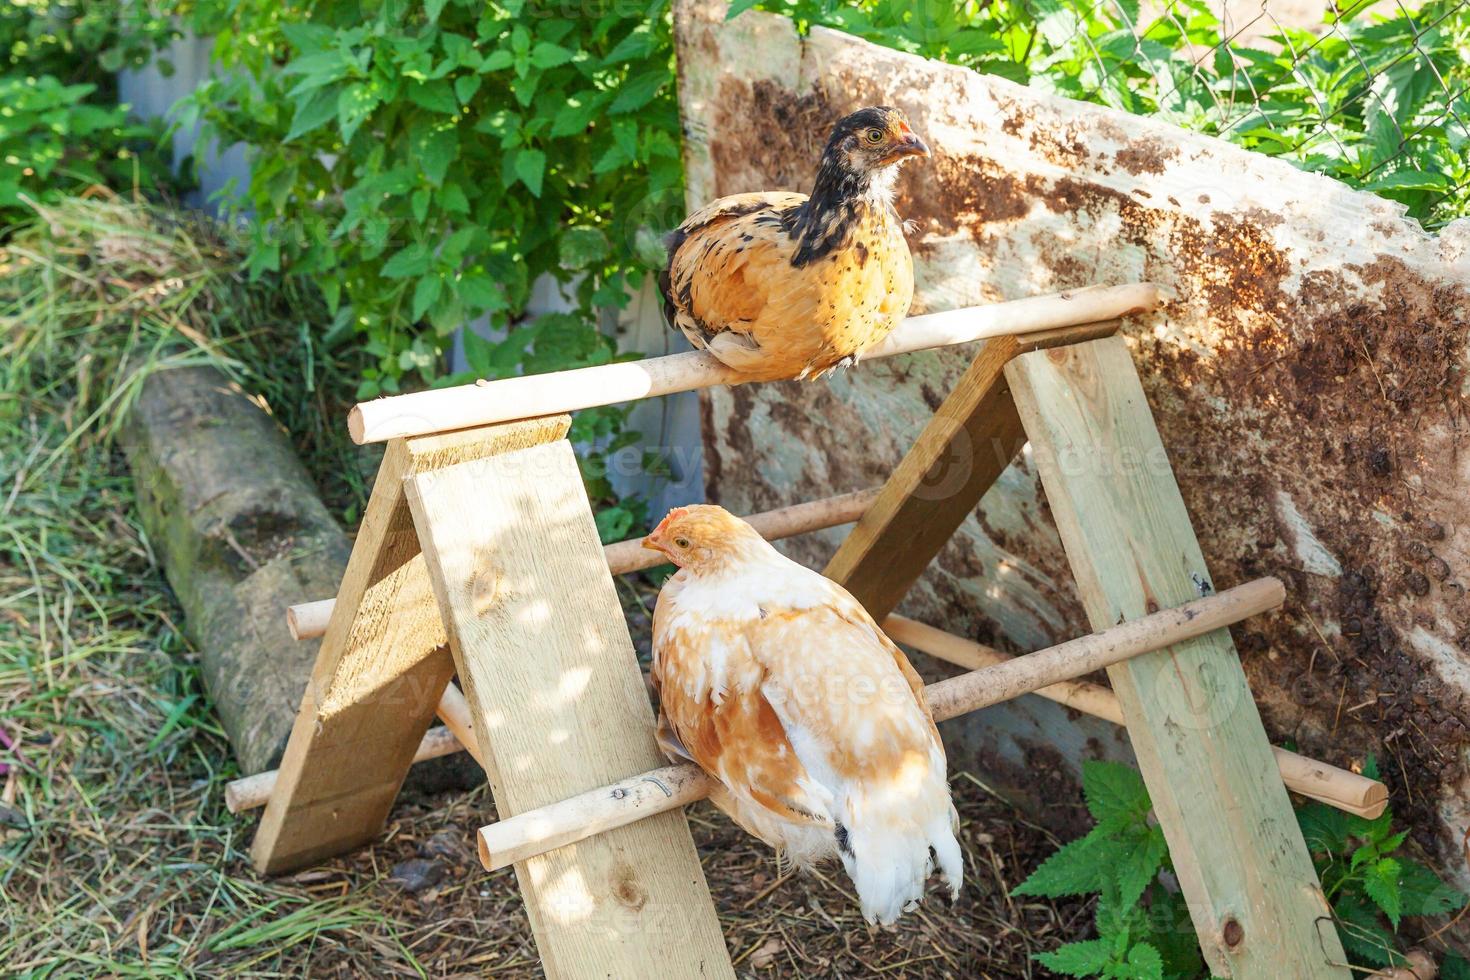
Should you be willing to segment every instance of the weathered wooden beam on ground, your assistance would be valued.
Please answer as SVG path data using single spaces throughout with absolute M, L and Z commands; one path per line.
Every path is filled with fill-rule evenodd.
M 293 645 L 280 612 L 298 595 L 336 588 L 347 562 L 349 543 L 320 499 L 279 425 L 230 380 L 212 367 L 194 366 L 158 372 L 147 378 L 126 418 L 120 437 L 137 490 L 138 510 L 149 541 L 184 612 L 183 628 L 199 650 L 203 679 L 242 771 L 252 774 L 275 766 L 282 753 L 319 645 Z

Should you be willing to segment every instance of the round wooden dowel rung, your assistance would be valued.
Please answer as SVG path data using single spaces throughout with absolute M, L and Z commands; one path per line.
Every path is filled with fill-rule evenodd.
M 269 801 L 278 777 L 278 770 L 268 770 L 232 781 L 226 785 L 224 799 L 228 810 L 234 814 L 265 806 Z M 428 730 L 419 745 L 413 758 L 414 763 L 466 751 L 465 747 L 447 726 L 435 726 Z
M 421 741 L 413 758 L 414 763 L 463 751 L 467 752 L 483 767 L 483 757 L 473 732 L 469 705 L 460 689 L 452 682 L 447 685 L 436 707 L 436 715 L 446 724 L 430 728 Z M 274 789 L 278 776 L 278 770 L 269 770 L 232 781 L 225 787 L 225 804 L 232 814 L 266 805 Z
M 749 515 L 746 519 L 756 531 L 769 540 L 776 540 L 811 531 L 855 522 L 866 512 L 879 493 L 879 488 L 871 488 Z M 325 634 L 336 599 L 325 599 L 292 605 L 287 611 L 288 626 L 294 639 L 304 640 Z M 660 554 L 641 547 L 641 537 L 606 545 L 604 551 L 612 575 L 624 574 L 655 566 L 667 560 Z
M 1284 784 L 1292 791 L 1344 811 L 1373 820 L 1382 813 L 1388 802 L 1387 786 L 1377 780 L 1273 746 L 1273 753 Z M 936 658 L 971 670 L 1013 660 L 1014 656 L 898 615 L 890 615 L 882 624 L 889 637 Z M 1084 681 L 1068 680 L 1029 692 L 1121 726 L 1126 723 L 1115 693 L 1105 686 Z
M 359 444 L 555 414 L 720 385 L 735 385 L 759 379 L 736 372 L 704 352 L 694 351 L 666 356 L 419 392 L 358 403 L 348 415 L 350 436 Z M 1097 286 L 1000 303 L 910 317 L 886 339 L 864 355 L 868 360 L 999 336 L 1033 333 L 1113 319 L 1157 309 L 1163 301 L 1160 288 L 1148 282 L 1111 286 Z

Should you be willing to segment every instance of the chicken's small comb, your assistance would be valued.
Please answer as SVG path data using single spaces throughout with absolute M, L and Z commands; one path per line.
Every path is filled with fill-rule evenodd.
M 663 530 L 670 522 L 678 518 L 682 518 L 688 514 L 688 508 L 684 507 L 676 507 L 671 509 L 657 526 L 652 533 L 656 534 Z

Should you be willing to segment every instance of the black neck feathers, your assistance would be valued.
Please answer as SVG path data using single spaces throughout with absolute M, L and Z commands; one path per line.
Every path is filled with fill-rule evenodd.
M 799 242 L 791 261 L 793 266 L 800 267 L 820 259 L 847 245 L 854 229 L 876 203 L 872 198 L 873 177 L 872 173 L 856 172 L 844 165 L 830 147 L 821 162 L 809 200 L 791 213 L 786 231 Z

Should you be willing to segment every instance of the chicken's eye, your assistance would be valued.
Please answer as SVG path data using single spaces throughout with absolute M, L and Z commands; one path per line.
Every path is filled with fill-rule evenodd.
M 684 537 L 676 537 L 674 540 L 674 544 L 681 549 L 687 549 L 690 545 L 689 539 Z
M 865 134 L 868 141 L 875 144 L 881 142 L 883 138 L 883 133 L 878 129 L 870 129 Z

